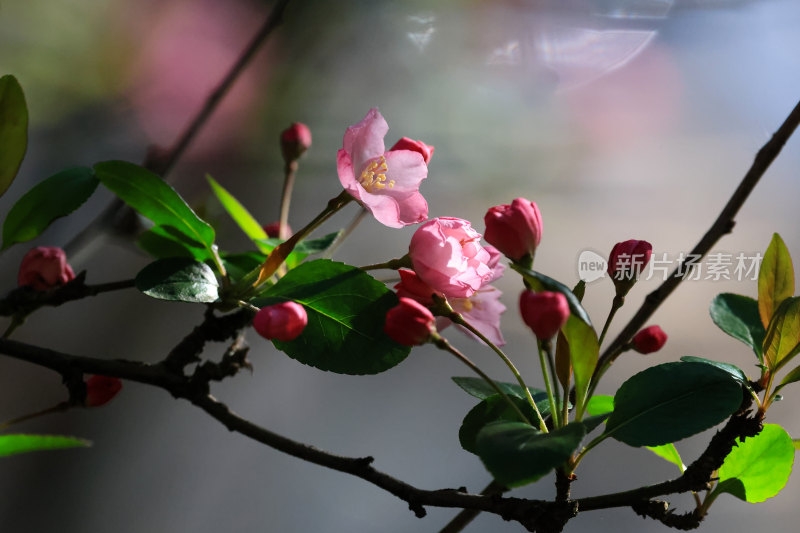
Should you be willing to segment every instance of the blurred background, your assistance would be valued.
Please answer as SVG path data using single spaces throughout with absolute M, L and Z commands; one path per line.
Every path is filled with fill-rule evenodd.
M 485 209 L 522 195 L 539 203 L 545 228 L 536 268 L 571 286 L 578 280 L 577 257 L 587 249 L 606 255 L 615 242 L 634 238 L 652 241 L 657 257 L 688 252 L 710 225 L 764 143 L 800 98 L 800 4 L 789 0 L 540 0 L 396 2 L 306 0 L 290 2 L 283 24 L 219 108 L 170 177 L 173 184 L 217 230 L 222 248 L 245 250 L 247 243 L 211 196 L 203 175 L 209 173 L 240 199 L 263 224 L 277 220 L 282 172 L 277 135 L 294 120 L 309 124 L 314 144 L 302 160 L 289 223 L 299 228 L 340 192 L 334 160 L 345 130 L 376 105 L 390 124 L 387 146 L 404 135 L 437 147 L 422 189 L 432 216 L 469 218 L 480 232 Z M 188 404 L 142 384 L 129 383 L 109 406 L 47 417 L 18 427 L 19 431 L 72 434 L 94 441 L 93 449 L 23 455 L 0 461 L 0 523 L 5 531 L 35 532 L 438 531 L 456 512 L 434 508 L 420 521 L 400 501 L 360 480 L 293 459 L 233 433 Z M 264 20 L 272 3 L 249 0 L 29 0 L 5 2 L 0 13 L 0 74 L 14 73 L 24 88 L 31 117 L 29 148 L 18 179 L 0 202 L 0 216 L 34 184 L 68 166 L 113 159 L 141 162 L 149 145 L 169 146 Z M 449 380 L 469 370 L 436 349 L 416 348 L 404 363 L 380 376 L 354 377 L 329 374 L 291 360 L 256 335 L 248 334 L 254 369 L 214 387 L 213 393 L 245 417 L 287 436 L 346 456 L 374 455 L 376 467 L 422 488 L 465 487 L 477 492 L 491 479 L 477 458 L 459 448 L 457 435 L 461 420 L 475 402 Z M 129 290 L 37 312 L 13 338 L 80 355 L 158 362 L 202 317 L 202 306 L 159 302 Z M 751 351 L 716 328 L 707 314 L 710 301 L 720 291 L 756 295 L 756 281 L 731 279 L 686 281 L 652 318 L 670 335 L 664 350 L 650 356 L 626 355 L 616 363 L 597 392 L 611 394 L 627 378 L 650 365 L 691 355 L 732 362 L 755 375 Z M 793 138 L 740 213 L 734 233 L 723 238 L 714 252 L 753 255 L 766 249 L 773 232 L 779 232 L 798 262 L 800 257 L 800 139 Z M 602 444 L 582 464 L 572 494 L 578 497 L 632 488 L 677 476 L 678 469 L 651 454 L 613 441 Z M 796 473 L 781 495 L 756 506 L 723 495 L 714 505 L 702 531 L 788 531 L 799 518 L 800 478 Z M 66 394 L 56 373 L 0 356 L 0 419 L 11 418 L 62 402 Z M 71 261 L 93 283 L 130 278 L 149 260 L 129 242 L 104 240 Z M 391 230 L 368 218 L 335 256 L 356 266 L 403 255 L 414 228 Z M 509 310 L 502 319 L 508 352 L 532 385 L 542 385 L 530 335 L 515 311 L 520 281 L 510 274 L 498 282 Z M 581 514 L 566 531 L 664 531 L 665 527 L 623 508 Z M 87 204 L 29 245 L 63 246 L 104 208 L 111 195 L 100 189 Z M 496 378 L 510 381 L 506 368 L 489 352 L 454 330 L 446 336 Z M 789 387 L 785 401 L 770 408 L 769 419 L 800 437 L 797 391 Z M 589 284 L 585 304 L 596 324 L 602 324 L 614 292 L 608 279 Z M 660 279 L 656 276 L 633 289 L 609 334 L 612 338 Z M 30 246 L 18 245 L 4 253 L 0 265 L 4 291 L 14 288 L 19 261 Z M 520 526 L 482 515 L 466 531 L 521 531 Z M 687 464 L 703 450 L 710 432 L 677 443 Z M 553 483 L 548 479 L 514 492 L 521 497 L 553 498 Z M 323 228 L 331 232 L 347 224 L 357 211 L 351 206 Z M 691 510 L 691 497 L 671 498 L 678 511 Z M 224 346 L 210 346 L 205 355 L 218 359 Z

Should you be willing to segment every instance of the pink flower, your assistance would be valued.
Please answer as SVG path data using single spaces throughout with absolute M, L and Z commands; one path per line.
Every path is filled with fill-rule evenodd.
M 433 315 L 425 306 L 414 300 L 401 297 L 398 305 L 388 311 L 384 328 L 384 332 L 397 343 L 407 346 L 421 345 L 427 342 L 435 331 L 435 319 Z
M 486 229 L 484 236 L 486 241 L 496 246 L 504 255 L 516 262 L 527 255 L 533 256 L 541 240 L 542 234 L 542 218 L 536 203 L 522 198 L 515 198 L 510 205 L 502 205 L 493 207 L 488 210 L 484 218 Z
M 648 241 L 631 239 L 627 241 L 617 243 L 613 248 L 609 256 L 607 271 L 615 285 L 618 296 L 625 296 L 638 279 L 640 274 L 651 258 L 652 246 Z
M 411 139 L 407 137 L 403 137 L 395 143 L 389 151 L 404 150 L 416 151 L 422 155 L 425 163 L 428 164 L 434 153 L 434 147 L 426 144 L 421 141 Z
M 65 252 L 57 247 L 37 247 L 32 249 L 23 257 L 18 274 L 18 286 L 30 286 L 34 289 L 40 291 L 49 290 L 73 280 L 75 276 L 73 270 L 67 262 Z
M 521 315 L 525 324 L 529 326 L 539 340 L 546 340 L 552 338 L 566 322 L 570 315 L 570 311 L 566 297 L 562 293 L 544 291 L 536 293 L 527 289 L 521 293 L 519 302 Z
M 87 407 L 96 407 L 101 406 L 107 403 L 116 396 L 118 392 L 122 389 L 122 382 L 118 378 L 99 375 L 95 375 L 90 377 L 86 382 L 86 394 L 84 404 Z
M 303 331 L 308 322 L 306 310 L 303 306 L 293 301 L 284 302 L 261 308 L 253 320 L 253 326 L 257 333 L 263 337 L 270 340 L 274 339 L 286 342 L 296 339 Z
M 653 325 L 641 330 L 633 337 L 632 341 L 633 349 L 642 354 L 647 354 L 655 352 L 661 349 L 667 341 L 667 334 L 657 325 Z
M 311 146 L 312 142 L 311 133 L 309 129 L 305 124 L 296 122 L 281 133 L 280 140 L 282 154 L 285 162 L 289 163 L 296 160 Z
M 427 219 L 428 207 L 424 198 L 418 191 L 421 181 L 427 177 L 427 166 L 421 152 L 404 149 L 385 151 L 384 138 L 388 130 L 388 125 L 377 109 L 372 108 L 361 122 L 348 128 L 344 136 L 343 147 L 337 154 L 337 168 L 340 181 L 345 190 L 383 224 L 390 227 L 401 227 L 421 222 Z
M 448 298 L 448 302 L 454 311 L 462 315 L 466 321 L 497 346 L 503 346 L 505 342 L 500 329 L 500 315 L 507 309 L 499 300 L 502 295 L 501 291 L 489 285 L 485 285 L 467 298 Z M 410 298 L 427 307 L 433 304 L 432 294 L 444 297 L 425 283 L 412 270 L 400 269 L 401 282 L 394 286 L 399 297 Z M 436 317 L 436 327 L 440 331 L 451 325 L 452 321 L 445 317 Z M 493 275 L 492 280 L 499 278 L 504 270 L 503 265 L 496 265 Z M 457 326 L 459 330 L 474 340 L 481 340 L 463 326 Z M 500 253 L 487 245 L 486 250 L 492 249 L 499 258 Z
M 490 263 L 493 259 L 492 254 L 480 245 L 481 235 L 472 229 L 468 221 L 456 218 L 443 217 L 430 220 L 418 228 L 410 241 L 409 254 L 416 273 L 426 284 L 447 297 L 467 298 L 493 278 L 493 269 Z

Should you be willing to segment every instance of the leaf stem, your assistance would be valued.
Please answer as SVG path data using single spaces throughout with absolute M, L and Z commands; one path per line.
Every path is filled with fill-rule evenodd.
M 280 239 L 286 239 L 289 237 L 288 232 L 288 218 L 291 202 L 291 198 L 297 170 L 299 165 L 297 160 L 293 160 L 286 163 L 284 170 L 284 182 L 282 192 L 280 207 L 279 223 L 278 230 Z
M 353 219 L 336 238 L 329 248 L 325 252 L 321 257 L 328 259 L 332 258 L 334 254 L 345 240 L 349 237 L 356 228 L 364 219 L 369 212 L 367 209 L 361 206 L 357 214 Z

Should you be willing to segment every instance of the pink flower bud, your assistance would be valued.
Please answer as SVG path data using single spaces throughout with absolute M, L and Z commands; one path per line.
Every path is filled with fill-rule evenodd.
M 567 321 L 570 315 L 570 309 L 566 298 L 562 293 L 545 291 L 536 293 L 527 289 L 521 293 L 519 302 L 521 315 L 524 321 L 533 331 L 539 340 L 546 340 L 553 337 Z
M 663 347 L 667 340 L 667 334 L 657 325 L 653 325 L 641 330 L 633 337 L 632 341 L 633 349 L 642 354 L 647 354 L 658 351 Z
M 84 404 L 87 407 L 96 407 L 101 406 L 107 403 L 117 395 L 122 388 L 122 383 L 120 379 L 113 377 L 99 375 L 95 375 L 86 380 L 86 394 Z
M 434 316 L 425 306 L 416 301 L 409 298 L 401 297 L 398 305 L 388 311 L 384 328 L 384 332 L 397 343 L 407 346 L 421 345 L 427 342 L 436 330 Z
M 414 151 L 420 153 L 423 157 L 425 163 L 428 164 L 434 153 L 434 147 L 430 145 L 427 145 L 421 141 L 414 140 L 407 137 L 403 137 L 395 143 L 389 151 L 406 150 Z
M 296 339 L 301 334 L 308 322 L 307 314 L 303 306 L 293 301 L 285 302 L 261 308 L 254 318 L 253 325 L 257 333 L 263 337 L 270 340 L 274 339 L 286 342 Z
M 66 260 L 66 255 L 62 249 L 55 247 L 37 247 L 30 250 L 23 258 L 19 269 L 18 286 L 30 286 L 36 290 L 42 291 L 49 290 L 73 280 L 76 276 Z
M 279 221 L 276 221 L 266 225 L 262 228 L 267 234 L 268 238 L 281 238 L 280 231 L 280 225 Z M 286 236 L 291 236 L 293 232 L 290 226 L 287 223 L 284 227 Z
M 285 162 L 288 163 L 295 161 L 311 146 L 312 142 L 311 132 L 305 124 L 297 122 L 282 132 L 280 137 L 282 154 Z
M 488 210 L 484 218 L 486 228 L 484 239 L 498 249 L 508 258 L 517 261 L 528 255 L 533 256 L 541 240 L 542 234 L 542 218 L 536 203 L 522 198 L 515 198 L 510 205 L 502 205 L 493 207 Z
M 458 218 L 441 217 L 430 220 L 418 228 L 410 240 L 409 253 L 415 271 L 421 280 L 436 291 L 448 297 L 467 298 L 494 278 L 493 255 L 480 244 L 481 235 L 473 230 L 469 222 Z
M 607 271 L 615 285 L 618 296 L 624 296 L 636 282 L 643 269 L 648 263 L 652 254 L 652 246 L 648 241 L 631 239 L 627 241 L 617 243 L 613 248 L 609 256 Z

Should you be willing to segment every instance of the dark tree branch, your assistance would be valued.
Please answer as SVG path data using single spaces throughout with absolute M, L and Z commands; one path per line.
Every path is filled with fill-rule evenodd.
M 28 286 L 20 287 L 9 292 L 0 302 L 0 316 L 26 316 L 42 306 L 59 306 L 65 303 L 108 292 L 135 287 L 133 279 L 94 285 L 85 285 L 86 271 L 79 273 L 77 277 L 64 285 L 49 291 L 38 291 Z
M 723 235 L 731 232 L 735 224 L 735 218 L 743 204 L 766 171 L 779 154 L 786 143 L 800 123 L 800 103 L 798 103 L 772 137 L 758 152 L 750 168 L 715 221 L 691 252 L 687 258 L 705 256 Z M 604 352 L 598 362 L 597 369 L 602 368 L 606 362 L 613 362 L 624 347 L 682 281 L 687 262 L 685 259 L 659 287 L 648 295 L 640 308 Z

